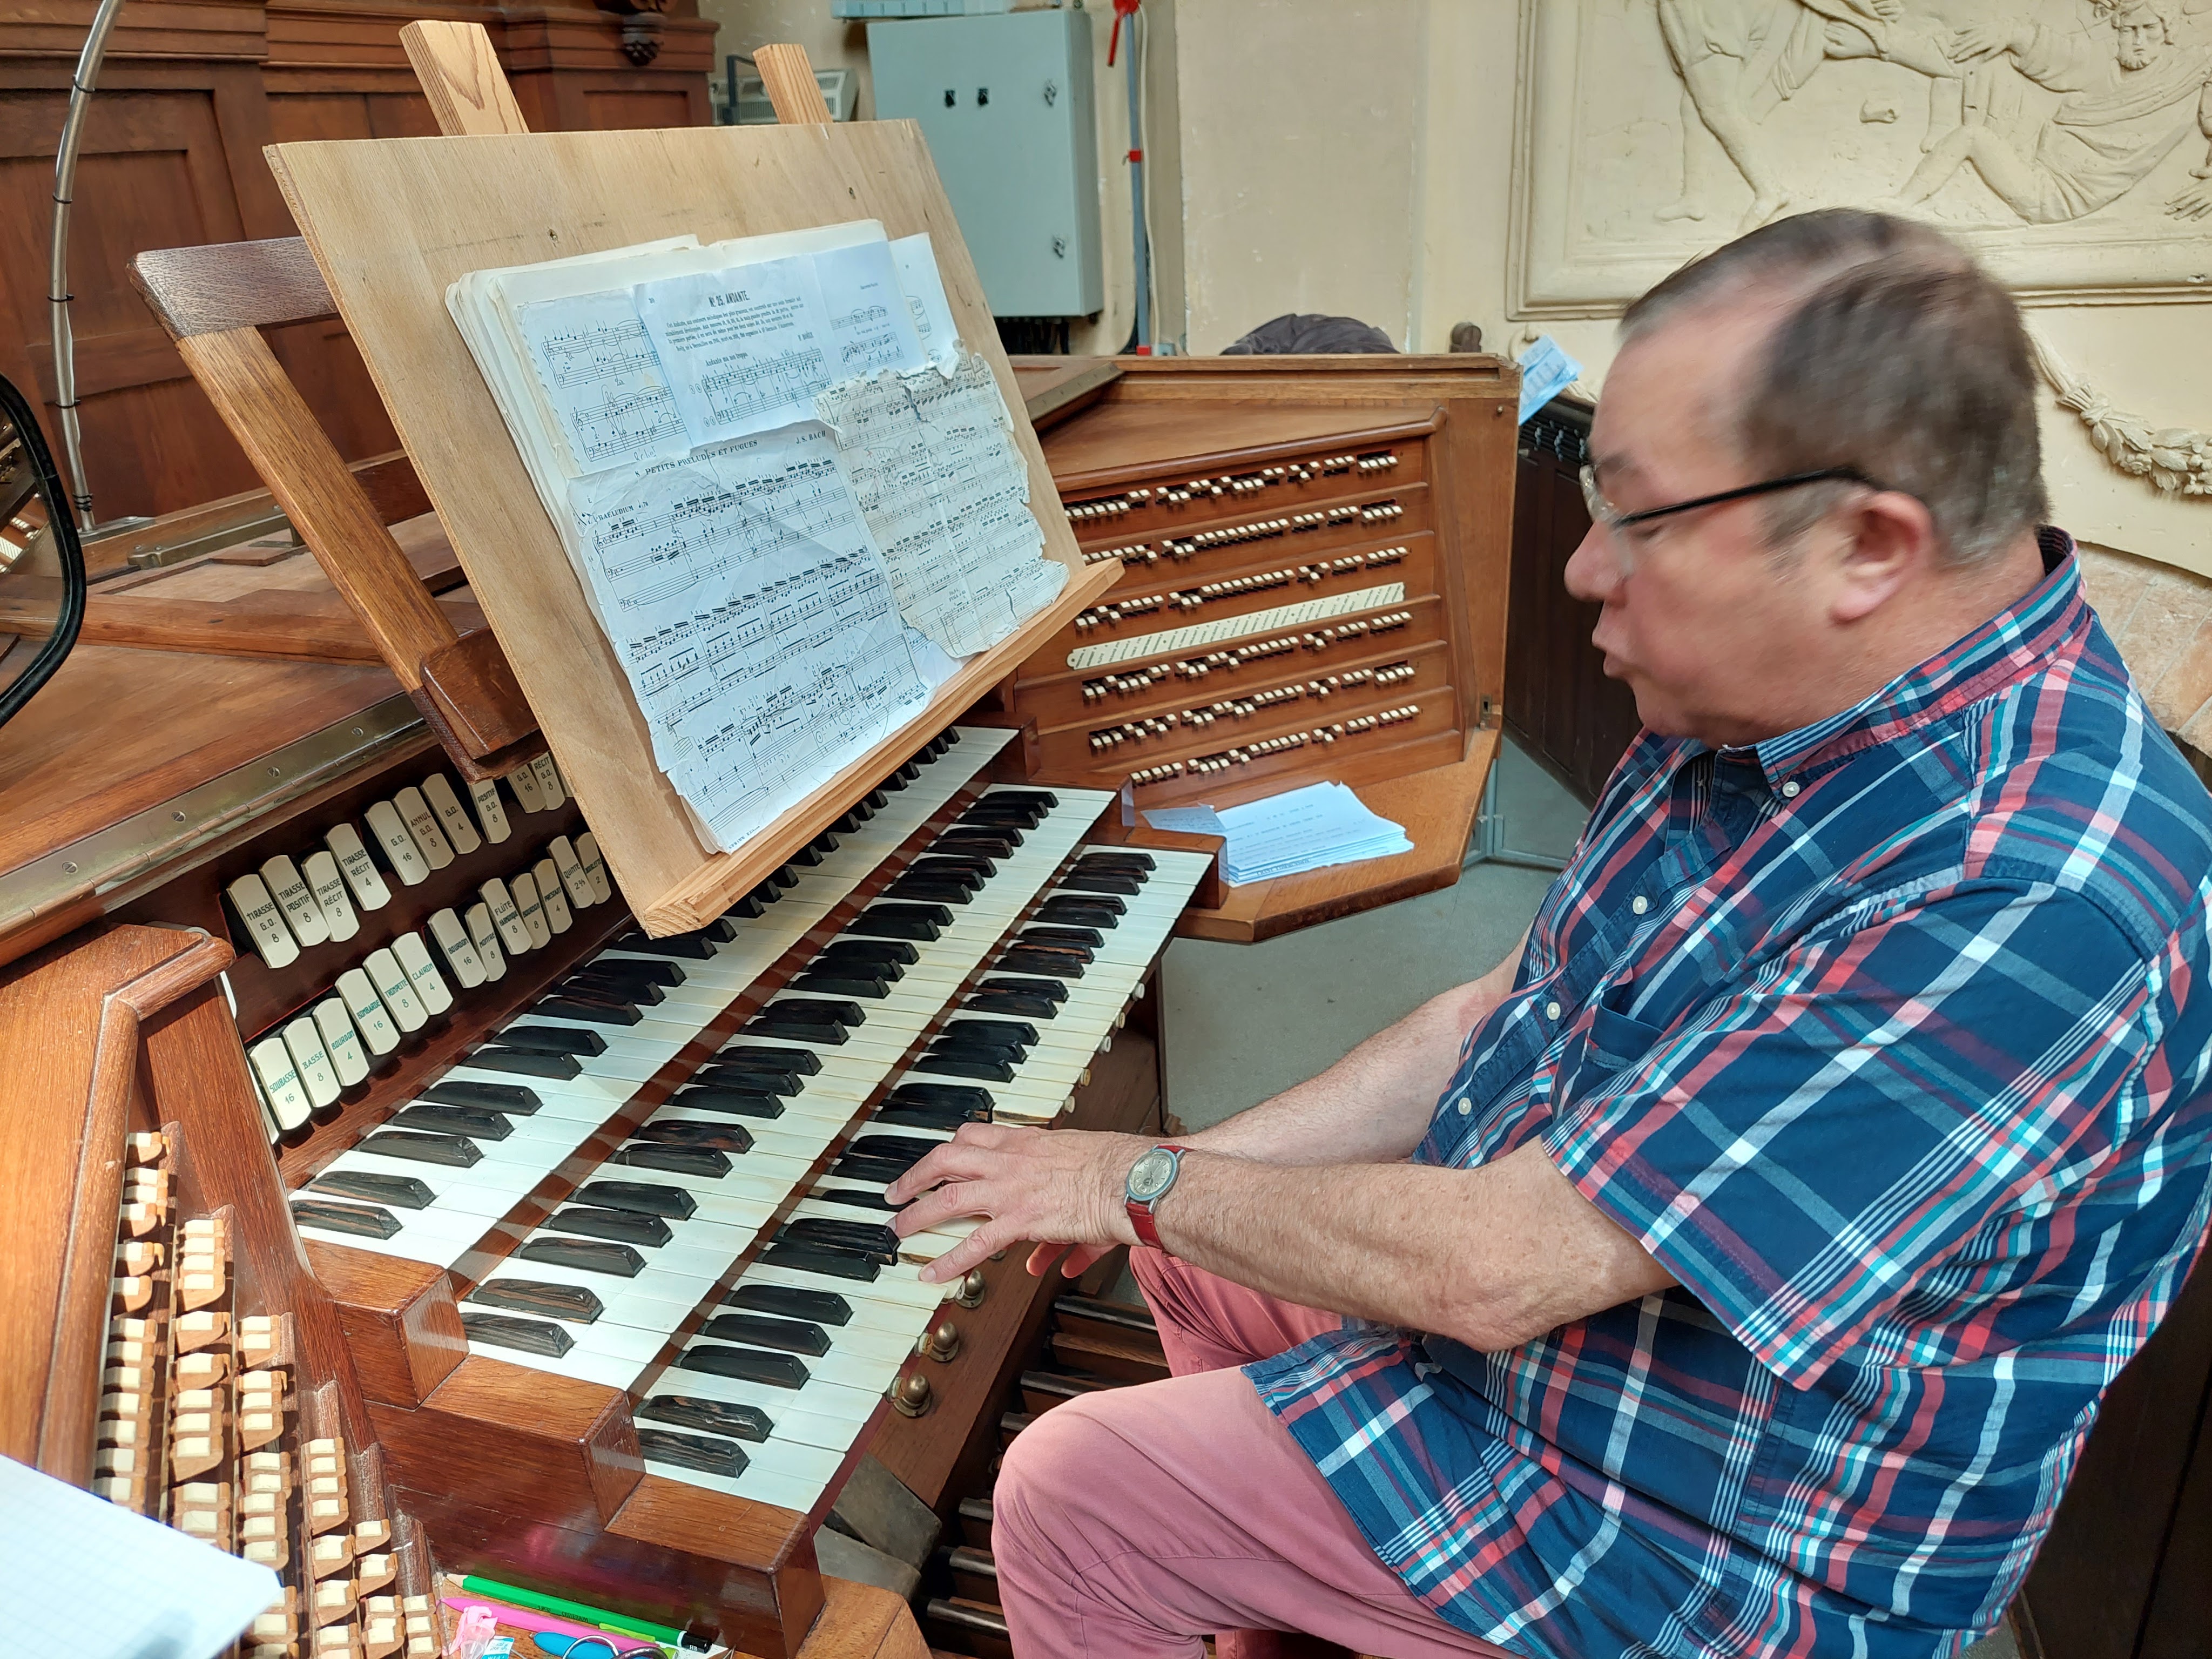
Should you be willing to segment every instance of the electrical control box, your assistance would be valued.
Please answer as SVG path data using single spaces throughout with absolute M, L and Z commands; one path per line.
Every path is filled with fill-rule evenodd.
M 916 119 L 921 128 L 994 313 L 1004 317 L 1074 317 L 1102 310 L 1103 295 L 1091 14 L 1073 8 L 868 24 L 876 117 Z

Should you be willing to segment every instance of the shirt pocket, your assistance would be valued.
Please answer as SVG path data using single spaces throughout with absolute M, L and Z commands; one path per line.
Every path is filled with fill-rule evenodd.
M 1663 1036 L 1663 1028 L 1633 1018 L 1601 1002 L 1596 1005 L 1584 1037 L 1582 1055 L 1576 1067 L 1576 1080 L 1584 1085 L 1622 1070 L 1644 1058 Z

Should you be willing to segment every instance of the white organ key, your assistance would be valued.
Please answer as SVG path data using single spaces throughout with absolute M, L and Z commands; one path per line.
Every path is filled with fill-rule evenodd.
M 529 764 L 538 783 L 545 810 L 555 810 L 565 804 L 566 795 L 558 770 L 550 752 L 544 752 L 532 758 Z
M 410 977 L 391 949 L 380 949 L 367 955 L 362 965 L 380 999 L 400 1031 L 412 1033 L 427 1024 L 428 1014 L 410 984 Z
M 577 855 L 591 884 L 595 902 L 605 902 L 611 897 L 613 890 L 610 876 L 603 860 L 594 835 L 587 830 L 578 836 L 575 844 Z
M 282 969 L 297 959 L 300 950 L 276 904 L 260 877 L 248 872 L 230 883 L 226 890 L 258 952 L 270 969 Z
M 350 1086 L 365 1079 L 369 1071 L 368 1057 L 342 997 L 333 995 L 315 1005 L 312 1012 L 340 1086 Z
M 409 985 L 429 1014 L 442 1014 L 453 1006 L 453 995 L 433 961 L 420 933 L 410 932 L 395 937 L 389 950 L 406 975 Z
M 432 870 L 446 868 L 453 861 L 454 853 L 427 801 L 417 787 L 406 786 L 394 794 L 392 805 L 408 830 L 423 859 Z
M 524 922 L 516 902 L 506 883 L 494 877 L 483 883 L 479 890 L 499 939 L 508 954 L 520 957 L 534 947 L 532 937 Z
M 463 856 L 478 850 L 483 841 L 445 774 L 434 773 L 424 779 L 420 790 L 434 812 L 454 852 Z
M 271 1140 L 277 1139 L 284 1133 L 283 1125 L 279 1123 L 257 1069 L 249 1064 L 249 1076 L 263 1114 L 268 1134 Z
M 466 911 L 464 919 L 471 940 L 477 954 L 482 970 L 488 981 L 503 979 L 506 965 L 498 934 L 489 904 L 477 902 Z
M 364 817 L 395 874 L 404 886 L 416 885 L 428 878 L 431 870 L 394 805 L 387 800 L 372 803 L 365 809 Z
M 508 884 L 514 903 L 527 934 L 531 948 L 541 948 L 550 943 L 551 929 L 538 893 L 535 878 L 530 871 L 518 872 Z
M 454 910 L 449 908 L 436 912 L 428 918 L 428 927 L 464 988 L 472 988 L 486 981 L 486 969 L 465 925 Z
M 566 836 L 555 836 L 549 844 L 548 851 L 571 905 L 579 909 L 591 906 L 597 899 L 591 882 L 574 847 Z
M 280 1037 L 270 1036 L 256 1044 L 249 1052 L 249 1059 L 262 1084 L 271 1114 L 281 1131 L 289 1131 L 307 1121 L 313 1109 L 286 1044 Z
M 319 1109 L 337 1100 L 341 1085 L 323 1042 L 318 1024 L 312 1017 L 301 1016 L 283 1027 L 281 1035 L 312 1109 Z
M 400 1030 L 367 971 L 360 966 L 340 974 L 335 986 L 369 1052 L 379 1057 L 392 1053 L 399 1044 Z M 372 953 L 387 957 L 388 952 Z
M 526 763 L 507 775 L 507 780 L 515 796 L 519 805 L 525 812 L 534 812 L 544 810 L 545 804 L 538 776 L 531 763 Z
M 328 850 L 319 850 L 308 855 L 301 863 L 302 873 L 321 913 L 331 939 L 343 941 L 355 937 L 360 927 L 336 858 Z
M 484 780 L 470 783 L 471 795 L 485 841 L 494 843 L 504 842 L 510 836 L 511 828 L 499 794 L 496 780 Z
M 539 860 L 533 870 L 534 881 L 549 928 L 554 935 L 567 932 L 572 924 L 572 917 L 554 861 L 550 857 Z
M 341 823 L 325 832 L 325 843 L 337 864 L 359 907 L 364 910 L 376 910 L 390 902 L 391 892 L 376 870 L 357 831 L 349 823 Z
M 264 884 L 276 901 L 295 937 L 302 947 L 325 943 L 330 937 L 329 927 L 308 885 L 290 858 L 278 854 L 264 860 L 259 870 Z

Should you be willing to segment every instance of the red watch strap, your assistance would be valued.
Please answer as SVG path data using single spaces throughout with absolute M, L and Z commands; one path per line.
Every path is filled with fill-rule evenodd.
M 1152 1201 L 1142 1202 L 1125 1197 L 1125 1208 L 1139 1241 L 1146 1246 L 1166 1252 L 1158 1233 L 1152 1208 Z M 1181 1154 L 1189 1150 L 1181 1144 L 1162 1143 L 1157 1149 Z

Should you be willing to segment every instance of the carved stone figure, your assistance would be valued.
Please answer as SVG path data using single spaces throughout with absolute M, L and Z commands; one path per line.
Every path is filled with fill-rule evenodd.
M 1950 50 L 1961 63 L 2006 57 L 2029 81 L 2063 95 L 2025 155 L 1986 124 L 1970 119 L 1933 147 L 1899 194 L 1900 204 L 1913 207 L 1929 198 L 1968 161 L 1998 197 L 2030 223 L 2054 223 L 2076 219 L 2110 204 L 2138 183 L 2195 131 L 2212 136 L 2212 46 L 2190 28 L 2179 0 L 2118 0 L 2108 12 L 2109 40 L 2068 40 L 2044 24 L 1987 23 L 1959 31 Z M 2168 210 L 2191 218 L 2212 212 L 2212 185 L 2201 185 L 2174 198 Z M 2209 162 L 2194 175 L 2203 179 L 2212 169 Z

